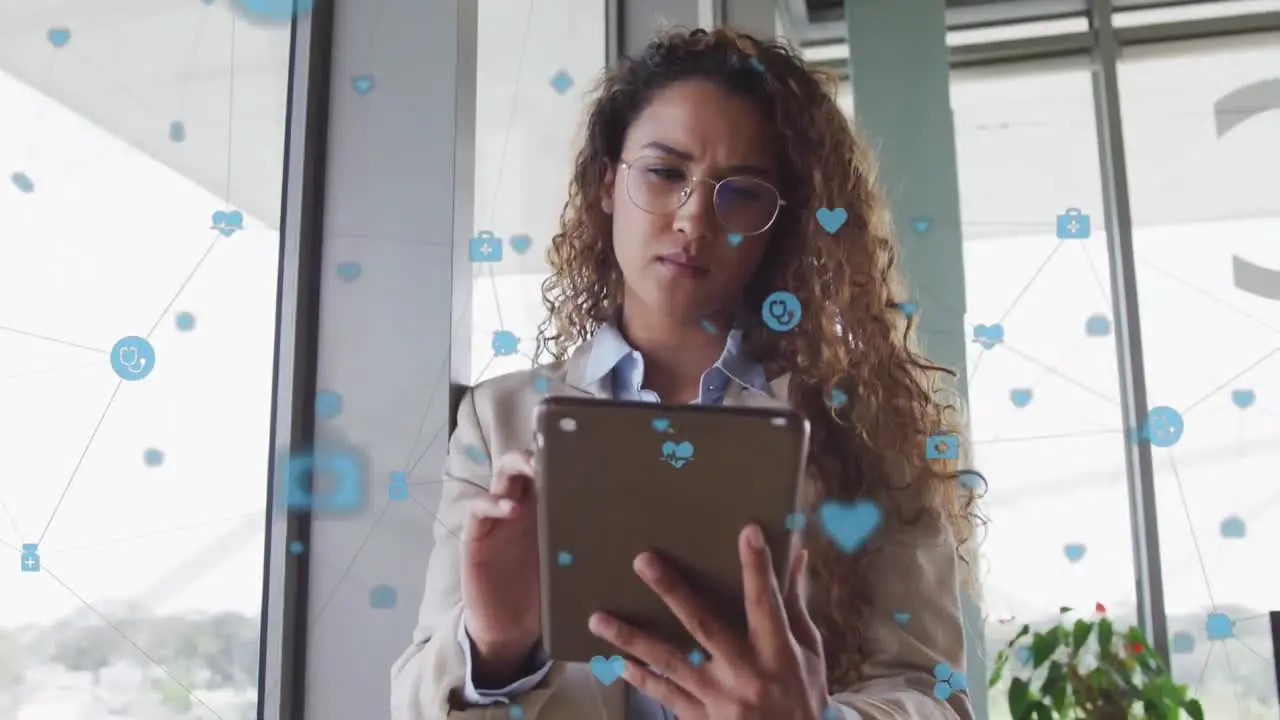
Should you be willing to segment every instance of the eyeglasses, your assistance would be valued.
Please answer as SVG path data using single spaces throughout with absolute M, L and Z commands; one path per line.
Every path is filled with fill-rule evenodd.
M 768 183 L 753 177 L 729 177 L 717 181 L 689 176 L 680 166 L 662 158 L 643 157 L 631 162 L 621 162 L 627 195 L 639 209 L 652 214 L 672 213 L 685 205 L 692 195 L 694 184 L 701 182 L 713 183 L 713 207 L 717 218 L 725 231 L 731 234 L 754 235 L 764 232 L 772 225 L 785 202 L 774 187 Z

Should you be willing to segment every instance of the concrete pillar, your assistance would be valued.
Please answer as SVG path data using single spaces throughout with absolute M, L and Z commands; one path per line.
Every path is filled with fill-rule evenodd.
M 957 372 L 957 391 L 967 399 L 965 336 L 964 332 L 965 292 L 955 138 L 949 95 L 949 54 L 946 42 L 946 9 L 944 0 L 920 0 L 908 3 L 873 0 L 845 0 L 856 125 L 876 150 L 880 163 L 880 183 L 891 205 L 911 297 L 920 306 L 920 335 L 925 353 L 932 360 Z M 981 718 L 987 717 L 984 630 L 980 607 L 967 594 L 964 600 L 968 644 L 967 675 L 976 710 Z

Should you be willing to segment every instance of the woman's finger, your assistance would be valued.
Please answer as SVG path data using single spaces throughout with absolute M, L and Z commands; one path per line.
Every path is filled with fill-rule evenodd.
M 494 465 L 490 488 L 490 492 L 496 495 L 519 499 L 535 475 L 532 458 L 532 453 L 528 451 L 512 451 L 501 456 Z
M 808 550 L 801 550 L 793 556 L 787 591 L 784 602 L 788 623 L 793 636 L 801 647 L 819 656 L 823 655 L 820 635 L 807 610 L 808 582 L 807 570 L 808 558 Z
M 660 676 L 636 663 L 627 661 L 621 677 L 642 693 L 674 713 L 681 720 L 705 720 L 706 712 L 702 703 L 687 691 L 668 678 Z
M 744 529 L 739 538 L 739 549 L 743 572 L 744 592 L 749 634 L 757 658 L 768 669 L 778 669 L 795 660 L 782 598 L 774 573 L 771 555 L 762 531 L 758 526 L 752 525 Z
M 514 517 L 518 509 L 518 505 L 511 499 L 486 493 L 475 496 L 466 502 L 467 519 L 464 534 L 464 540 L 480 540 L 491 533 L 496 523 Z
M 589 628 L 592 633 L 615 646 L 624 653 L 638 660 L 662 676 L 656 679 L 675 686 L 690 697 L 707 697 L 714 689 L 714 682 L 707 674 L 706 668 L 694 665 L 688 654 L 643 632 L 631 625 L 604 613 L 596 612 L 589 619 Z M 642 669 L 644 675 L 654 675 L 651 671 Z
M 742 659 L 750 659 L 750 649 L 721 620 L 721 614 L 713 607 L 709 606 L 677 572 L 653 553 L 647 552 L 636 557 L 633 567 L 638 576 L 655 591 L 694 639 L 711 657 L 720 659 L 722 668 L 733 670 L 729 666 Z

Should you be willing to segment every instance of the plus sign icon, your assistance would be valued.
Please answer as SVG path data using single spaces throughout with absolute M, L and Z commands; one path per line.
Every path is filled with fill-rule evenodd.
M 489 231 L 481 231 L 469 239 L 468 252 L 470 261 L 474 263 L 485 263 L 500 262 L 503 258 L 503 249 L 501 240 Z
M 1069 208 L 1056 217 L 1056 234 L 1058 239 L 1069 240 L 1087 239 L 1091 233 L 1091 225 L 1090 216 L 1083 213 L 1077 208 Z
M 40 569 L 40 559 L 38 551 L 38 544 L 34 543 L 25 543 L 22 545 L 21 558 L 21 572 L 38 572 Z

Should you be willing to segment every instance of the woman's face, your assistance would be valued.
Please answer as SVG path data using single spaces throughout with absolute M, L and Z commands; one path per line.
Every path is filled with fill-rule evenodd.
M 708 81 L 694 80 L 678 82 L 658 92 L 630 127 L 624 141 L 620 166 L 610 174 L 602 204 L 612 214 L 614 250 L 626 283 L 625 304 L 640 303 L 681 324 L 737 310 L 744 287 L 753 274 L 770 239 L 771 228 L 758 232 L 772 221 L 777 209 L 775 153 L 767 119 L 749 100 L 726 92 Z M 680 205 L 685 187 L 692 187 L 686 202 Z M 717 189 L 715 183 L 730 178 Z

